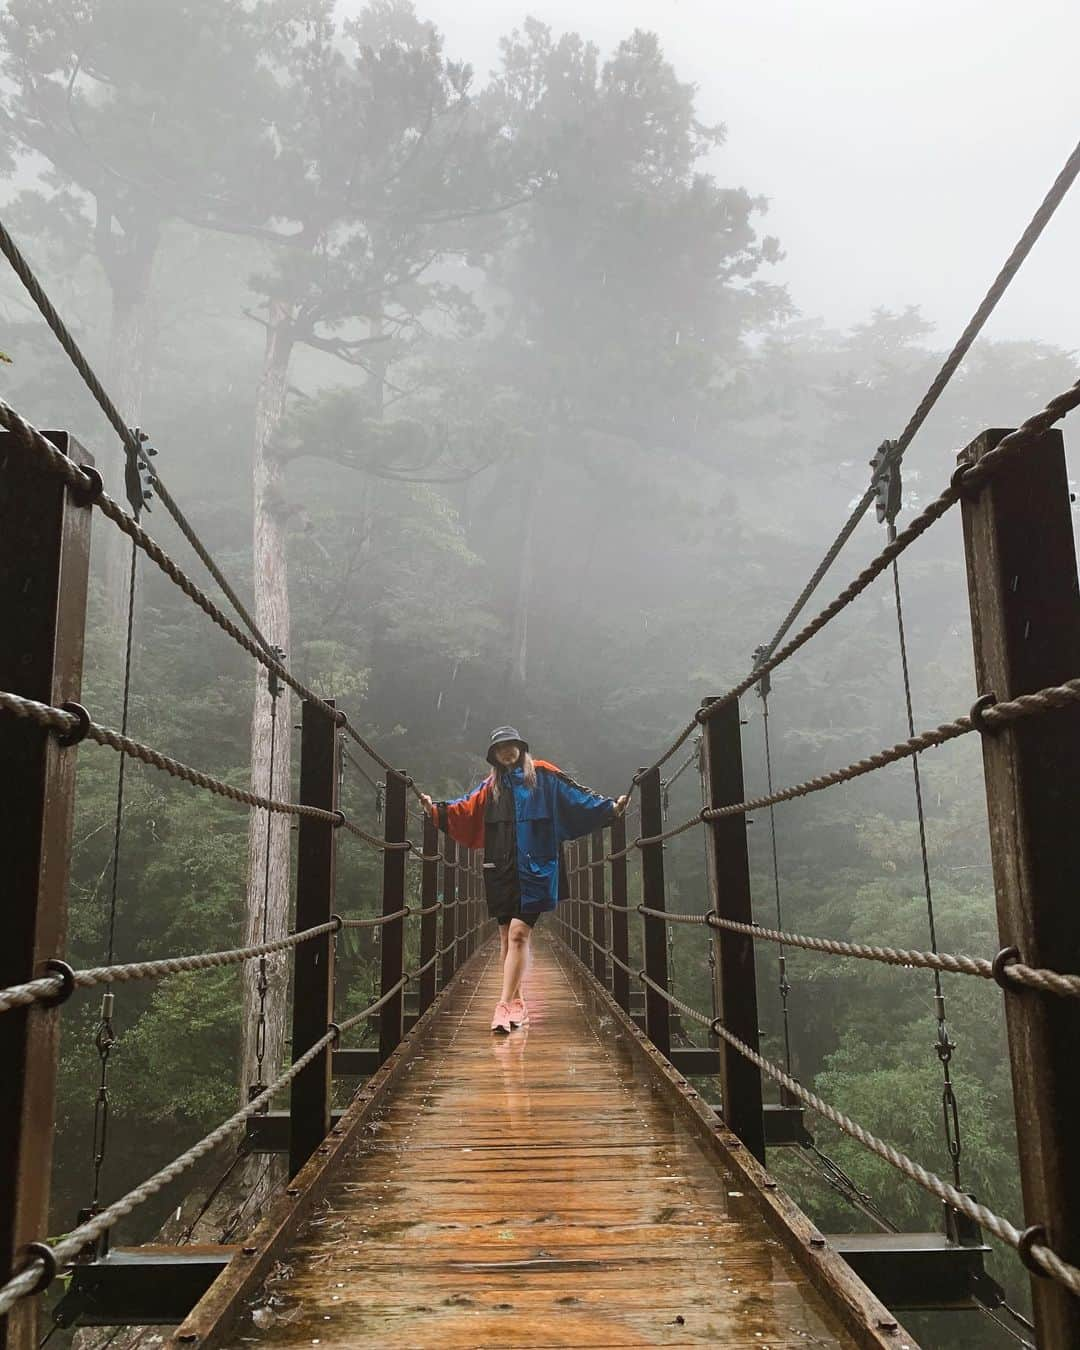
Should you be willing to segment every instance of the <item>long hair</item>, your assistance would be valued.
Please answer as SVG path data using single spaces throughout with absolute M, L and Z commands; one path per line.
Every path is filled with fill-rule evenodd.
M 537 780 L 535 763 L 531 755 L 527 751 L 523 751 L 519 764 L 522 769 L 525 787 L 530 791 L 535 788 Z M 500 780 L 501 772 L 497 766 L 493 766 L 487 780 L 490 785 L 494 800 L 498 802 L 501 792 Z

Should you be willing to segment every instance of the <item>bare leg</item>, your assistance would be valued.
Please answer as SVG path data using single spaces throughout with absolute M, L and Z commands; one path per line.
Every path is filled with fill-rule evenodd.
M 528 924 L 513 918 L 508 926 L 506 957 L 503 966 L 503 982 L 500 1002 L 508 1003 L 520 996 L 520 987 L 528 964 L 532 931 Z
M 500 940 L 500 969 L 502 970 L 505 965 L 508 949 L 509 924 L 499 924 L 498 928 Z

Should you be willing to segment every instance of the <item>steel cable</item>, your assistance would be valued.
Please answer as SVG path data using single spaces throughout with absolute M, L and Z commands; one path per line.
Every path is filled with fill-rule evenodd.
M 254 638 L 267 653 L 271 648 L 250 615 L 169 492 L 156 469 L 149 463 L 137 434 L 127 425 L 61 318 L 5 226 L 0 221 L 0 248 L 23 284 L 102 411 L 119 436 L 126 452 L 136 457 L 150 473 L 160 500 Z
M 824 557 L 809 579 L 764 651 L 766 659 L 771 656 L 831 566 L 876 496 L 878 484 L 891 468 L 897 466 L 993 311 L 1080 172 L 1080 147 L 1079 143 L 1074 149 L 986 294 L 888 454 L 876 470 L 869 486 Z

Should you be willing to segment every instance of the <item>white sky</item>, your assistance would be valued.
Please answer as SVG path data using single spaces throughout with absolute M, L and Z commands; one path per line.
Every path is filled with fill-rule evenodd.
M 570 28 L 597 42 L 605 53 L 636 26 L 657 31 L 680 77 L 698 84 L 701 118 L 728 124 L 728 143 L 712 165 L 720 179 L 771 199 L 764 228 L 778 235 L 788 256 L 776 271 L 802 312 L 838 327 L 865 318 L 873 307 L 920 304 L 945 346 L 966 322 L 1080 135 L 1080 0 L 711 0 L 533 0 L 417 0 L 417 11 L 444 31 L 448 55 L 471 61 L 481 78 L 496 64 L 498 38 L 531 12 L 559 31 Z M 1037 338 L 1080 350 L 1080 183 L 1076 184 L 986 330 L 993 337 Z

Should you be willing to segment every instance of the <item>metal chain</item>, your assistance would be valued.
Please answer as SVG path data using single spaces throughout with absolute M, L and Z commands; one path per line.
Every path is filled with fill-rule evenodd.
M 111 1107 L 109 1080 L 112 1053 L 117 1041 L 113 1020 L 115 1000 L 111 984 L 107 984 L 102 997 L 100 1015 L 93 1042 L 99 1060 L 99 1080 L 94 1099 L 91 1165 L 91 1202 L 78 1214 L 81 1222 L 99 1212 L 103 1169 L 107 1158 Z M 107 926 L 107 965 L 114 964 L 119 885 L 120 851 L 123 827 L 126 757 L 121 755 L 118 768 L 111 863 L 110 898 Z M 138 551 L 133 542 L 131 549 L 126 615 L 125 651 L 122 686 L 121 735 L 126 737 L 129 721 Z M 137 498 L 132 509 L 138 512 Z
M 236 949 L 97 967 L 73 971 L 69 976 L 49 975 L 21 984 L 0 989 L 0 1013 L 41 1002 L 53 1004 L 62 996 L 66 996 L 66 987 L 69 980 L 72 988 L 89 988 L 104 984 L 158 979 L 174 975 L 228 966 L 294 947 L 328 932 L 336 932 L 342 924 L 336 918 L 331 921 L 273 941 Z

